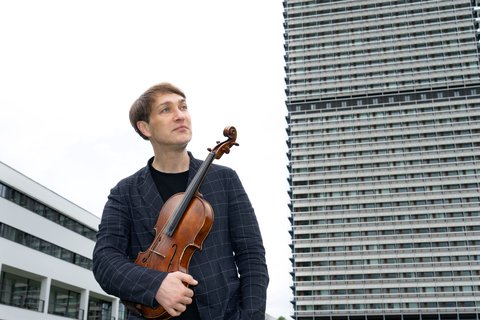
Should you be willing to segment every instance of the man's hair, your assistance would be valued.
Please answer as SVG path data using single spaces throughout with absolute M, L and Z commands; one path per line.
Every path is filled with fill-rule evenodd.
M 162 94 L 167 94 L 171 93 L 179 95 L 186 99 L 184 92 L 177 87 L 167 82 L 162 82 L 151 87 L 144 92 L 132 105 L 130 109 L 129 116 L 131 124 L 136 132 L 145 140 L 149 140 L 149 138 L 142 134 L 140 130 L 138 129 L 137 124 L 138 121 L 145 121 L 148 123 L 153 104 L 158 96 Z

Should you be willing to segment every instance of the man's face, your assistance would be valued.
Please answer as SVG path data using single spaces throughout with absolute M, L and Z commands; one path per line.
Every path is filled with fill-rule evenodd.
M 151 143 L 159 146 L 163 148 L 185 148 L 192 136 L 191 118 L 188 110 L 186 101 L 182 96 L 172 93 L 158 95 L 152 107 L 150 115 L 149 122 L 142 121 L 144 130 L 141 131 L 150 139 Z

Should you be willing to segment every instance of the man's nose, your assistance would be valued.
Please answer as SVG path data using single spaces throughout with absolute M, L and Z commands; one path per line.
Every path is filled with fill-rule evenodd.
M 175 111 L 175 118 L 178 119 L 182 119 L 186 116 L 185 115 L 184 111 L 178 108 Z

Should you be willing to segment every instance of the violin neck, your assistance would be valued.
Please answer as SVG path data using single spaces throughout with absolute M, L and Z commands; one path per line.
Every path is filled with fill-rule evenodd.
M 198 171 L 187 188 L 184 194 L 182 201 L 178 205 L 172 215 L 170 220 L 165 227 L 165 235 L 172 236 L 179 223 L 192 199 L 197 193 L 200 186 L 204 179 L 209 168 L 215 157 L 215 152 L 210 152 L 206 159 L 202 164 Z
M 215 153 L 211 151 L 205 160 L 200 167 L 198 171 L 187 188 L 185 192 L 185 199 L 189 198 L 188 199 L 188 201 L 187 205 L 196 193 L 197 193 L 200 186 L 204 179 L 209 168 L 215 157 Z

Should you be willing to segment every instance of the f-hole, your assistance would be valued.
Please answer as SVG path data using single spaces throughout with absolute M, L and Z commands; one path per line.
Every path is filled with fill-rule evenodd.
M 176 255 L 177 249 L 178 248 L 177 244 L 173 244 L 172 247 L 173 249 L 174 247 L 173 253 L 169 262 L 168 269 L 167 267 L 167 272 L 169 271 L 173 263 L 173 261 Z

